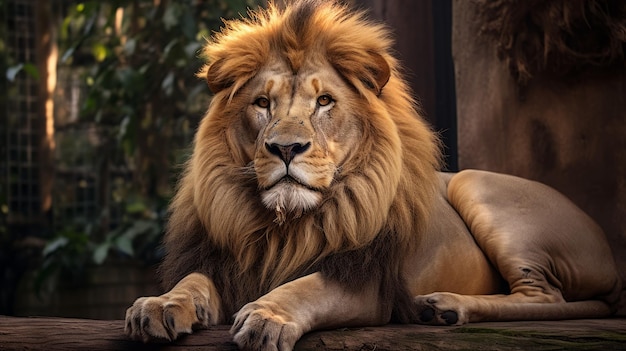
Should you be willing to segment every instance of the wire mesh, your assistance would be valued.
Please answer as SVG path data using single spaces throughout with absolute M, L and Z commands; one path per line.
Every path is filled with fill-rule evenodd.
M 12 82 L 7 82 L 5 88 L 7 97 L 4 108 L 3 138 L 6 161 L 2 169 L 4 192 L 6 197 L 4 210 L 8 224 L 25 224 L 41 218 L 41 206 L 39 181 L 40 173 L 39 161 L 40 157 L 40 143 L 42 130 L 41 116 L 38 112 L 40 108 L 38 98 L 38 82 L 36 77 L 22 72 L 17 74 Z M 36 25 L 34 13 L 35 0 L 13 0 L 5 2 L 4 17 L 6 54 L 12 61 L 13 65 L 36 62 Z

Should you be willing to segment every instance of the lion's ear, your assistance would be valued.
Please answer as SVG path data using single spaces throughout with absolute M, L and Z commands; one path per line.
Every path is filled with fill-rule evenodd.
M 381 95 L 382 90 L 389 80 L 391 73 L 390 67 L 387 61 L 382 55 L 375 52 L 368 52 L 367 55 L 352 53 L 339 53 L 335 55 L 331 55 L 330 59 L 337 71 L 345 77 L 348 81 L 352 81 L 355 85 L 358 81 L 368 89 L 371 90 L 377 95 Z
M 379 96 L 382 92 L 382 90 L 389 80 L 391 73 L 390 68 L 388 63 L 383 56 L 377 53 L 371 53 L 372 58 L 373 68 L 370 68 L 371 74 L 375 83 L 372 87 Z
M 206 80 L 210 90 L 214 94 L 215 94 L 229 87 L 234 83 L 232 79 L 224 76 L 222 68 L 223 60 L 219 60 L 212 63 L 205 69 L 206 73 Z

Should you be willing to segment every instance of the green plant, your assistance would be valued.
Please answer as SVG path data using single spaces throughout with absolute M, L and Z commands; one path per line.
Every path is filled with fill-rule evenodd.
M 250 0 L 159 0 L 105 1 L 86 1 L 70 6 L 59 28 L 60 68 L 83 71 L 81 79 L 86 89 L 76 126 L 90 126 L 94 131 L 79 147 L 73 137 L 71 143 L 58 142 L 58 166 L 75 167 L 78 161 L 100 175 L 95 189 L 99 197 L 96 213 L 72 218 L 56 215 L 58 230 L 43 250 L 44 257 L 42 271 L 46 277 L 54 270 L 61 268 L 75 270 L 89 263 L 101 264 L 112 255 L 119 257 L 134 257 L 151 263 L 159 258 L 158 244 L 161 238 L 167 205 L 179 170 L 176 166 L 182 163 L 187 156 L 186 148 L 191 141 L 193 132 L 208 103 L 208 88 L 195 75 L 201 64 L 197 54 L 205 39 L 222 24 L 221 18 L 235 17 L 256 4 Z

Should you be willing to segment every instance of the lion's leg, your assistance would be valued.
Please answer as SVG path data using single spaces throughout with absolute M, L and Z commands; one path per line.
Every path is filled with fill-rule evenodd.
M 355 325 L 374 325 L 386 323 L 389 317 L 378 306 L 378 289 L 365 288 L 349 291 L 336 282 L 327 280 L 319 273 L 314 273 L 285 284 L 275 289 L 253 302 L 247 304 L 237 313 L 236 318 L 231 330 L 235 341 L 241 349 L 258 350 L 291 350 L 297 341 L 304 333 L 316 329 Z
M 611 312 L 610 304 L 614 302 L 620 289 L 619 277 L 607 243 L 599 227 L 567 199 L 553 190 L 541 184 L 514 177 L 485 172 L 467 171 L 452 177 L 448 189 L 449 200 L 468 226 L 481 249 L 508 284 L 510 288 L 510 295 L 468 296 L 446 293 L 437 293 L 417 297 L 418 319 L 422 322 L 437 324 L 460 324 L 472 321 L 563 319 L 608 316 Z
M 554 302 L 547 298 L 536 296 L 532 297 L 521 293 L 506 295 L 463 295 L 451 293 L 440 292 L 427 295 L 415 297 L 418 315 L 416 322 L 424 324 L 439 325 L 460 325 L 470 322 L 493 321 L 536 320 L 555 320 L 564 319 L 595 318 L 610 315 L 611 309 L 607 303 L 597 300 L 592 300 L 573 302 Z
M 442 325 L 458 325 L 470 322 L 507 320 L 544 319 L 529 309 L 532 303 L 542 306 L 547 303 L 563 304 L 565 301 L 560 291 L 556 288 L 550 285 L 542 274 L 532 270 L 524 268 L 519 270 L 516 278 L 509 280 L 509 284 L 512 288 L 510 294 L 482 295 L 464 295 L 452 293 L 440 292 L 415 297 L 415 302 L 417 306 L 418 322 L 427 324 Z M 508 273 L 510 278 L 512 273 Z
M 125 320 L 125 331 L 131 338 L 145 342 L 163 340 L 171 341 L 183 334 L 190 334 L 194 328 L 205 327 L 221 322 L 220 297 L 212 281 L 204 275 L 199 273 L 191 273 L 184 278 L 168 292 L 160 296 L 154 297 L 144 297 L 137 299 L 133 305 L 127 310 Z
M 510 294 L 480 295 L 465 295 L 443 292 L 439 292 L 415 297 L 416 308 L 418 323 L 437 325 L 459 325 L 471 322 L 494 321 L 531 320 L 551 320 L 589 318 L 607 316 L 612 312 L 610 306 L 604 301 L 592 300 L 573 302 L 566 302 L 560 287 L 555 286 L 552 282 L 559 284 L 558 280 L 543 268 L 538 266 L 534 259 L 523 254 L 516 256 L 512 254 L 503 262 L 499 262 L 498 268 L 509 283 Z

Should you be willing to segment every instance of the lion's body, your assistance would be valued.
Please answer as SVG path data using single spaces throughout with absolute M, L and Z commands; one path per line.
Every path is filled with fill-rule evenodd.
M 332 2 L 300 1 L 282 11 L 274 7 L 252 15 L 252 20 L 231 22 L 204 50 L 209 63 L 202 72 L 215 96 L 197 132 L 193 154 L 172 205 L 165 245 L 167 254 L 162 266 L 164 285 L 170 291 L 162 296 L 139 299 L 127 312 L 127 332 L 137 339 L 173 339 L 197 326 L 230 322 L 235 312 L 234 339 L 242 348 L 289 350 L 302 334 L 313 329 L 357 325 L 378 325 L 389 321 L 457 324 L 476 320 L 551 319 L 609 315 L 621 286 L 603 232 L 567 199 L 543 185 L 513 177 L 469 170 L 456 175 L 438 173 L 440 155 L 437 139 L 421 119 L 390 50 L 391 41 L 385 28 Z
M 464 171 L 457 174 L 442 175 L 439 201 L 433 201 L 437 212 L 431 220 L 431 226 L 423 236 L 431 241 L 422 243 L 420 252 L 412 254 L 407 260 L 405 271 L 412 295 L 422 295 L 434 291 L 446 291 L 469 295 L 504 293 L 510 294 L 520 289 L 533 289 L 539 287 L 546 296 L 559 302 L 584 300 L 602 297 L 615 302 L 620 285 L 610 249 L 602 231 L 595 222 L 562 195 L 543 184 L 511 176 L 481 171 Z M 430 264 L 428 269 L 419 268 Z

